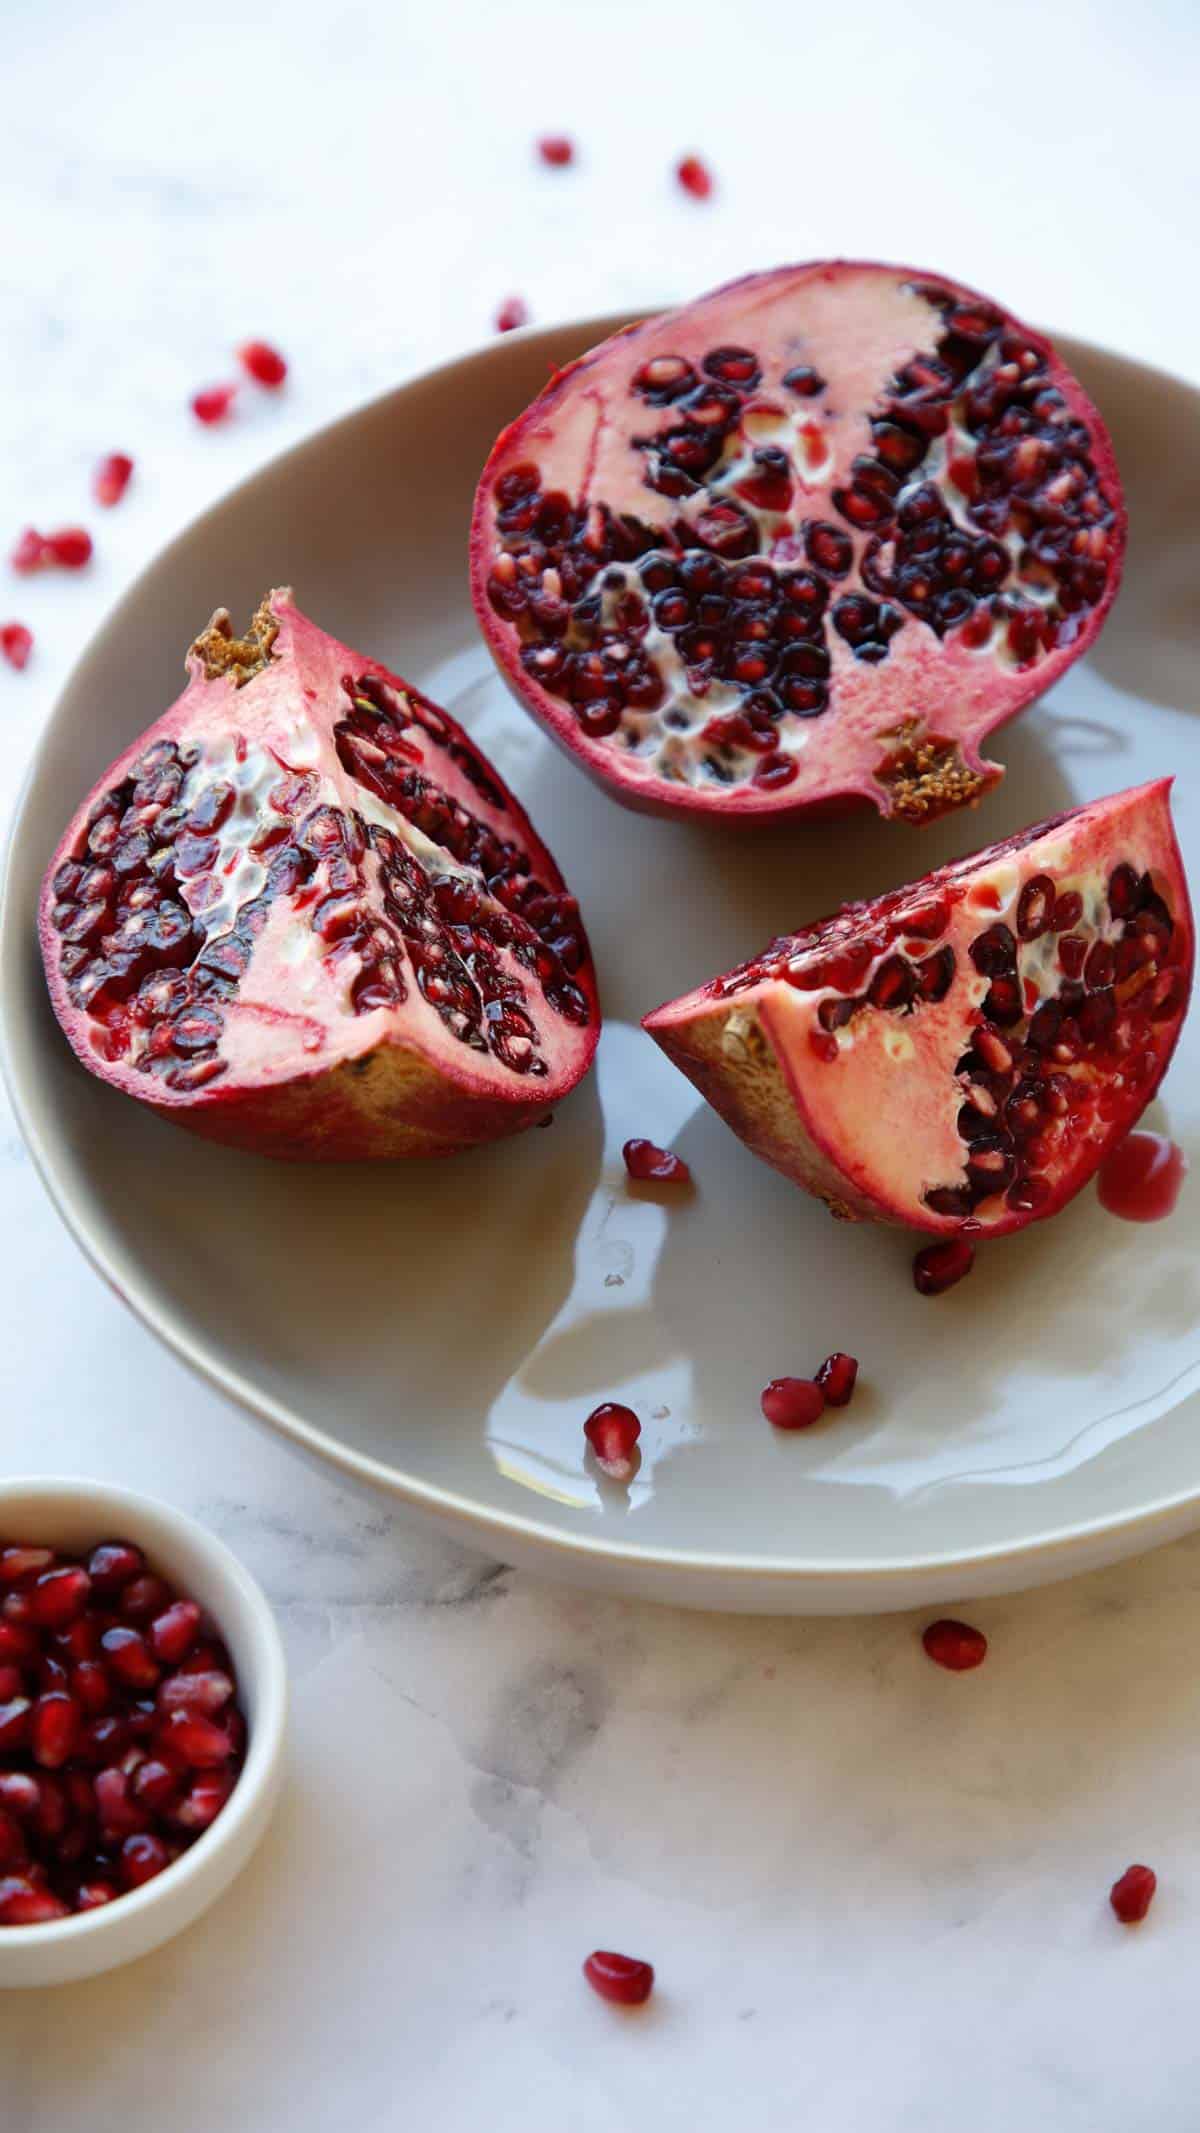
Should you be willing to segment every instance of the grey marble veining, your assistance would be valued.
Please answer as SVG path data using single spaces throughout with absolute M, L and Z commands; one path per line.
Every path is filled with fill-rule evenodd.
M 91 1985 L 0 2000 L 2 2133 L 338 2133 L 419 2124 L 510 2133 L 672 2133 L 738 2125 L 759 2133 L 990 2133 L 1192 2129 L 1198 2061 L 1190 1957 L 1200 1916 L 1197 1702 L 1189 1654 L 1200 1624 L 1200 1539 L 1063 1588 L 972 1609 L 993 1642 L 985 1670 L 956 1680 L 923 1660 L 915 1618 L 802 1623 L 687 1616 L 556 1589 L 408 1531 L 388 1507 L 303 1464 L 189 1376 L 125 1313 L 61 1231 L 5 1110 L 0 1113 L 0 1467 L 95 1474 L 155 1490 L 216 1527 L 263 1582 L 280 1615 L 295 1676 L 291 1782 L 262 1854 L 209 1918 L 145 1963 Z M 1200 307 L 1176 270 L 1193 245 L 1195 16 L 1183 0 L 1143 10 L 1017 0 L 992 24 L 942 0 L 902 17 L 874 0 L 839 18 L 753 0 L 736 12 L 694 0 L 683 36 L 623 0 L 600 9 L 242 9 L 68 4 L 5 18 L 0 212 L 0 542 L 27 520 L 93 524 L 98 560 L 80 581 L 0 579 L 0 604 L 37 630 L 37 660 L 21 678 L 0 667 L 0 803 L 7 814 L 45 712 L 74 655 L 144 559 L 216 494 L 319 422 L 483 332 L 497 300 L 521 288 L 541 318 L 684 292 L 756 264 L 830 250 L 934 260 L 1044 316 L 1185 373 L 1200 374 Z M 276 336 L 295 365 L 280 399 L 247 393 L 235 423 L 204 433 L 184 405 L 248 333 Z M 661 1985 L 645 2015 L 623 2022 L 582 1988 L 578 1963 L 598 1943 L 649 1955 Z M 1145 1929 L 1123 1934 L 1106 1908 L 1108 1883 L 1134 1857 L 1157 1867 L 1161 1892 Z M 137 481 L 119 512 L 93 512 L 85 485 L 94 458 L 118 447 L 138 457 Z M 671 191 L 669 160 L 690 145 L 712 155 L 723 191 L 707 216 Z M 581 167 L 551 182 L 532 166 L 530 137 L 561 125 L 586 142 Z M 646 136 L 655 94 L 675 130 Z

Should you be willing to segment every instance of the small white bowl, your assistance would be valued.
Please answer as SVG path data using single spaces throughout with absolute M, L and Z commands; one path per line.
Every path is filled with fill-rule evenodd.
M 154 1569 L 210 1613 L 231 1653 L 248 1730 L 247 1758 L 227 1805 L 192 1847 L 155 1879 L 98 1909 L 42 1925 L 0 1927 L 0 1989 L 63 1984 L 94 1975 L 143 1955 L 192 1923 L 229 1885 L 251 1855 L 271 1818 L 282 1775 L 287 1696 L 286 1662 L 275 1620 L 261 1590 L 226 1546 L 192 1520 L 161 1502 L 92 1480 L 19 1478 L 0 1482 L 0 1538 L 80 1549 L 114 1537 L 137 1543 Z

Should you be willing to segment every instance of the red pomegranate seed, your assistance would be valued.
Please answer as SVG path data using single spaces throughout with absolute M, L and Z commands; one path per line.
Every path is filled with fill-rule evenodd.
M 94 1876 L 79 1883 L 76 1894 L 75 1907 L 76 1911 L 81 1912 L 97 1908 L 115 1899 L 118 1893 L 116 1884 Z
M 713 179 L 706 165 L 696 155 L 690 155 L 680 160 L 676 167 L 676 177 L 681 187 L 696 199 L 707 199 L 713 191 Z
M 623 1156 L 628 1175 L 634 1180 L 686 1184 L 691 1183 L 691 1173 L 687 1164 L 673 1152 L 663 1149 L 647 1139 L 633 1138 L 624 1143 Z
M 160 1720 L 156 1736 L 167 1755 L 176 1755 L 195 1770 L 218 1767 L 230 1760 L 231 1742 L 225 1731 L 205 1717 L 189 1710 L 173 1710 Z
M 171 1820 L 181 1828 L 190 1832 L 198 1832 L 210 1826 L 227 1801 L 232 1791 L 234 1780 L 229 1771 L 213 1769 L 202 1773 L 195 1778 L 185 1797 L 172 1814 Z
M 952 1237 L 944 1242 L 924 1248 L 915 1255 L 913 1262 L 913 1279 L 918 1292 L 924 1295 L 936 1295 L 952 1287 L 971 1271 L 975 1260 L 975 1249 L 970 1241 L 961 1237 Z
M 598 1406 L 588 1417 L 584 1425 L 584 1434 L 592 1448 L 598 1463 L 609 1478 L 621 1482 L 627 1481 L 634 1471 L 633 1455 L 640 1433 L 640 1423 L 635 1413 L 628 1407 L 619 1403 L 607 1402 Z
M 621 2005 L 641 2005 L 649 1998 L 654 1982 L 654 1968 L 649 1962 L 610 1951 L 596 1950 L 583 1963 L 583 1973 L 594 1990 L 604 1999 Z
M 952 1618 L 942 1618 L 928 1625 L 922 1635 L 923 1646 L 930 1659 L 943 1668 L 953 1671 L 971 1670 L 981 1665 L 986 1657 L 988 1648 L 986 1636 L 974 1627 Z
M 75 1666 L 70 1677 L 71 1690 L 85 1713 L 91 1718 L 107 1711 L 112 1701 L 112 1686 L 106 1668 L 97 1660 L 83 1660 Z
M 32 632 L 22 623 L 14 621 L 0 625 L 0 653 L 13 668 L 20 671 L 25 668 L 33 650 L 34 640 Z
M 52 1567 L 54 1563 L 53 1551 L 45 1547 L 13 1545 L 0 1549 L 0 1585 L 6 1588 L 31 1582 L 38 1576 Z
M 158 1759 L 152 1758 L 140 1764 L 132 1776 L 132 1788 L 135 1798 L 158 1814 L 162 1814 L 173 1805 L 180 1792 L 181 1778 L 177 1769 Z
M 25 528 L 19 536 L 9 558 L 11 569 L 20 574 L 30 574 L 44 567 L 49 559 L 46 538 L 32 528 Z
M 105 456 L 98 464 L 94 472 L 92 486 L 95 499 L 103 508 L 112 508 L 122 499 L 134 471 L 134 461 L 128 456 L 119 452 Z
M 125 1542 L 110 1542 L 99 1545 L 89 1556 L 87 1566 L 94 1589 L 100 1593 L 108 1594 L 118 1591 L 144 1570 L 144 1557 L 139 1549 Z
M 503 333 L 520 328 L 528 322 L 529 312 L 525 300 L 518 296 L 511 296 L 502 303 L 495 314 L 494 324 L 496 332 Z
M 122 1768 L 110 1767 L 98 1772 L 94 1782 L 96 1803 L 101 1831 L 106 1837 L 118 1839 L 143 1831 L 148 1825 L 148 1813 L 144 1806 L 131 1797 L 129 1776 Z
M 223 384 L 199 390 L 193 395 L 190 404 L 193 413 L 200 422 L 206 425 L 216 424 L 226 419 L 236 398 L 237 387 L 232 384 Z
M 85 528 L 69 527 L 57 531 L 47 536 L 46 543 L 47 559 L 61 567 L 74 570 L 84 567 L 91 559 L 93 552 L 92 538 Z
M 822 1390 L 826 1404 L 840 1407 L 848 1404 L 854 1392 L 858 1371 L 858 1362 L 854 1357 L 836 1351 L 824 1360 L 815 1375 L 815 1381 Z
M 78 1745 L 82 1714 L 79 1703 L 71 1696 L 60 1691 L 52 1691 L 39 1697 L 33 1709 L 31 1724 L 31 1747 L 34 1761 L 43 1768 L 60 1770 L 68 1761 Z
M 40 1656 L 37 1640 L 31 1631 L 22 1625 L 0 1618 L 0 1663 L 11 1664 L 21 1667 L 35 1666 Z
M 20 1823 L 29 1822 L 37 1816 L 40 1800 L 39 1781 L 27 1772 L 13 1770 L 0 1770 L 0 1807 Z
M 137 1888 L 158 1875 L 171 1861 L 171 1854 L 162 1839 L 150 1833 L 137 1833 L 124 1840 L 120 1853 L 120 1866 L 122 1881 L 127 1888 Z
M 195 1642 L 201 1618 L 200 1609 L 191 1601 L 177 1601 L 152 1621 L 150 1632 L 151 1642 L 156 1656 L 165 1663 L 177 1664 L 185 1659 Z
M 284 358 L 272 345 L 260 340 L 253 340 L 242 345 L 238 351 L 238 359 L 249 377 L 262 386 L 269 389 L 278 388 L 286 378 L 289 369 Z
M 1139 1923 L 1145 1918 L 1156 1891 L 1157 1877 L 1153 1870 L 1140 1863 L 1129 1866 L 1112 1886 L 1109 1899 L 1112 1909 L 1120 1922 L 1127 1925 Z
M 160 1668 L 139 1631 L 133 1627 L 117 1626 L 104 1632 L 101 1643 L 104 1661 L 112 1676 L 125 1686 L 140 1690 L 152 1690 L 157 1687 L 160 1676 Z
M 148 1622 L 169 1607 L 173 1596 L 162 1579 L 153 1574 L 142 1574 L 129 1582 L 122 1590 L 118 1610 L 124 1619 L 138 1622 Z
M 67 1906 L 49 1891 L 37 1887 L 27 1875 L 14 1875 L 0 1880 L 0 1925 L 11 1926 L 46 1923 L 69 1915 Z
M 23 1671 L 12 1664 L 1 1664 L 0 1669 L 0 1705 L 4 1704 L 23 1693 L 25 1683 Z
M 39 1575 L 29 1597 L 32 1620 L 43 1628 L 63 1629 L 84 1611 L 90 1592 L 90 1581 L 86 1571 L 79 1565 L 68 1565 Z
M 1097 1190 L 1102 1207 L 1125 1220 L 1146 1221 L 1165 1219 L 1175 1208 L 1188 1166 L 1183 1151 L 1168 1139 L 1148 1131 L 1133 1131 L 1104 1159 L 1098 1175 Z
M 826 1397 L 821 1385 L 814 1380 L 791 1377 L 784 1377 L 770 1381 L 759 1398 L 763 1414 L 773 1427 L 783 1430 L 796 1430 L 808 1428 L 819 1419 L 825 1408 Z
M 0 1807 L 0 1870 L 5 1870 L 23 1862 L 26 1857 L 26 1842 L 21 1828 L 15 1818 Z
M 542 162 L 551 167 L 564 167 L 572 163 L 575 153 L 574 143 L 570 137 L 563 135 L 548 135 L 540 138 L 537 143 L 537 152 Z
M 230 1702 L 234 1693 L 234 1683 L 229 1675 L 218 1669 L 199 1671 L 182 1669 L 163 1681 L 158 1691 L 157 1706 L 160 1711 L 186 1709 L 211 1718 Z

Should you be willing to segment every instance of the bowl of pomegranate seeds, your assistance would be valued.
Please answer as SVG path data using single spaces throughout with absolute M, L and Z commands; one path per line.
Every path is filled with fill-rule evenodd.
M 248 1859 L 270 1819 L 281 1777 L 287 1693 L 283 1648 L 266 1598 L 225 1545 L 177 1510 L 125 1490 L 89 1481 L 21 1479 L 0 1483 L 0 1988 L 72 1982 L 141 1956 L 192 1922 L 222 1893 Z

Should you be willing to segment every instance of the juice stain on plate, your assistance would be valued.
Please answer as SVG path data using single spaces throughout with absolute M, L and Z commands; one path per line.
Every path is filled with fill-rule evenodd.
M 1107 1211 L 1126 1220 L 1145 1222 L 1164 1219 L 1174 1210 L 1188 1166 L 1183 1151 L 1169 1139 L 1149 1131 L 1132 1131 L 1105 1159 L 1098 1174 L 1098 1197 Z

